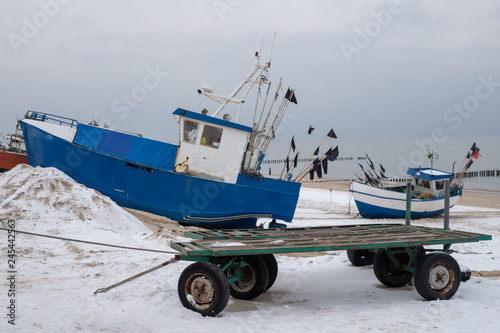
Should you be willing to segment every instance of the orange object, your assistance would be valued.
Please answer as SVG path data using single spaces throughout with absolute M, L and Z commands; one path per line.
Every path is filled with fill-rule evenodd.
M 0 169 L 4 169 L 9 170 L 13 168 L 17 165 L 23 163 L 28 164 L 28 159 L 26 154 L 22 154 L 13 152 L 4 151 L 0 151 Z

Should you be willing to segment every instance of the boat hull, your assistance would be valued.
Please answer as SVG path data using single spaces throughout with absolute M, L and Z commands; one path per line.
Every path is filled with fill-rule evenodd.
M 28 159 L 26 154 L 22 154 L 13 152 L 5 151 L 0 151 L 0 171 L 4 171 L 9 170 L 15 167 L 16 165 L 21 164 L 28 164 Z
M 382 189 L 354 181 L 351 184 L 351 192 L 360 214 L 364 218 L 405 218 L 406 214 L 406 194 L 398 192 Z M 435 216 L 444 213 L 444 198 L 420 199 L 412 198 L 411 203 L 411 218 L 425 218 Z M 450 197 L 450 208 L 458 203 L 460 196 L 458 194 Z
M 145 211 L 164 216 L 184 224 L 212 228 L 244 228 L 255 227 L 256 217 L 269 217 L 285 221 L 291 221 L 294 214 L 300 189 L 300 183 L 288 182 L 260 177 L 249 177 L 240 173 L 235 184 L 191 176 L 187 174 L 152 167 L 76 145 L 72 141 L 45 131 L 35 123 L 28 121 L 20 121 L 25 137 L 28 161 L 31 166 L 54 167 L 64 172 L 78 182 L 95 189 L 109 197 L 121 206 Z

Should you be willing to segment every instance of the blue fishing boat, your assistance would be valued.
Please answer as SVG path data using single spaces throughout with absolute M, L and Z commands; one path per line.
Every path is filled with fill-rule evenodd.
M 28 111 L 20 123 L 24 134 L 29 164 L 33 166 L 52 167 L 58 168 L 78 182 L 95 189 L 112 199 L 121 206 L 145 211 L 164 216 L 185 225 L 194 225 L 209 228 L 255 228 L 257 219 L 262 217 L 290 222 L 294 216 L 301 183 L 264 177 L 258 172 L 266 150 L 290 102 L 297 104 L 293 90 L 288 89 L 278 109 L 273 108 L 274 99 L 268 111 L 262 107 L 261 121 L 251 127 L 236 123 L 241 105 L 252 87 L 270 84 L 267 77 L 270 61 L 260 65 L 260 56 L 256 52 L 256 63 L 252 70 L 228 97 L 214 94 L 211 86 L 204 84 L 197 92 L 221 103 L 220 107 L 210 116 L 206 110 L 195 112 L 179 108 L 172 113 L 179 123 L 179 143 L 175 144 L 149 139 L 139 135 L 97 126 L 94 121 L 88 125 L 73 119 L 42 112 Z M 227 113 L 221 118 L 217 117 L 228 103 L 236 103 L 238 108 L 234 122 Z M 236 97 L 245 85 L 249 85 L 241 98 Z M 281 81 L 276 92 L 276 98 L 281 88 Z
M 433 168 L 433 161 L 439 156 L 434 152 L 428 152 L 427 156 L 430 160 L 431 168 L 409 168 L 407 172 L 410 181 L 411 197 L 411 218 L 425 218 L 439 215 L 444 212 L 445 204 L 445 180 L 450 181 L 450 194 L 449 203 L 451 208 L 457 204 L 462 195 L 463 186 L 462 179 L 474 160 L 480 158 L 479 149 L 474 141 L 463 162 L 459 172 L 455 174 L 454 170 L 450 173 Z M 358 176 L 359 180 L 352 180 L 350 189 L 360 214 L 363 218 L 406 218 L 407 183 L 395 183 L 385 176 L 385 170 L 381 164 L 378 174 L 372 161 L 367 154 L 368 166 L 366 170 L 359 164 L 365 176 L 364 179 Z

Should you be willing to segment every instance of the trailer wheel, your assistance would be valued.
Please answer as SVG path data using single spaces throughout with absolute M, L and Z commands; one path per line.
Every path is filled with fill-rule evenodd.
M 267 285 L 264 291 L 264 292 L 270 289 L 276 280 L 278 273 L 278 265 L 275 256 L 272 254 L 264 254 L 266 255 L 261 255 L 262 259 L 265 261 L 268 271 L 269 275 Z
M 266 263 L 262 257 L 257 255 L 253 256 L 245 256 L 241 258 L 244 264 L 244 268 L 239 268 L 229 267 L 226 271 L 226 275 L 228 279 L 235 276 L 240 276 L 238 280 L 229 284 L 231 296 L 238 299 L 250 300 L 256 298 L 265 291 L 269 280 L 269 272 Z M 242 270 L 240 272 L 236 271 L 240 269 Z
M 380 282 L 389 287 L 400 287 L 404 286 L 410 282 L 413 276 L 412 272 L 396 267 L 396 266 L 389 256 L 385 249 L 379 249 L 374 257 L 373 268 L 375 275 Z M 407 265 L 411 263 L 411 259 L 404 248 L 395 248 L 391 250 L 400 263 Z
M 424 298 L 428 300 L 447 300 L 454 296 L 460 286 L 461 274 L 460 267 L 454 258 L 448 254 L 441 252 L 434 252 L 423 257 L 416 266 L 415 275 L 415 287 L 418 293 Z
M 352 265 L 357 266 L 361 266 L 372 265 L 374 260 L 375 254 L 375 253 L 365 249 L 363 250 L 346 250 L 347 254 L 347 256 Z
M 229 284 L 226 277 L 219 267 L 213 264 L 205 262 L 196 262 L 187 267 L 182 273 L 178 282 L 178 293 L 180 300 L 184 307 L 199 313 L 205 316 L 215 316 L 221 312 L 226 306 L 228 302 L 230 293 Z

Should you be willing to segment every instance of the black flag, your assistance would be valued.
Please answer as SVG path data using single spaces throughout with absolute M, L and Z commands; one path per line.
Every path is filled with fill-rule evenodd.
M 375 170 L 374 165 L 372 161 L 366 153 L 365 154 L 369 161 L 369 164 L 372 170 Z
M 295 104 L 297 104 L 297 101 L 295 95 L 295 91 L 288 88 L 288 89 L 285 96 L 286 99 Z
M 322 163 L 323 170 L 325 175 L 327 174 L 328 170 L 328 159 L 323 159 L 321 163 Z
M 271 135 L 272 139 L 275 139 L 275 131 L 273 125 L 271 128 Z
M 474 142 L 471 148 L 471 151 L 474 152 L 475 152 L 476 148 L 476 143 Z
M 299 153 L 297 152 L 294 158 L 293 164 L 294 162 L 294 168 L 298 167 L 297 166 L 298 161 L 298 157 Z
M 313 165 L 312 170 L 317 173 L 319 179 L 323 178 L 322 177 L 321 162 L 317 157 L 313 162 L 312 167 Z
M 337 158 L 339 154 L 338 147 L 335 147 L 335 149 L 330 149 L 326 154 L 328 160 L 331 161 L 335 161 Z
M 319 179 L 323 178 L 322 177 L 322 167 L 321 163 L 318 163 L 315 167 L 316 172 Z
M 294 135 L 291 140 L 291 147 L 293 151 L 294 153 L 296 148 L 294 140 Z
M 290 169 L 289 166 L 289 158 L 287 155 L 286 161 L 286 165 L 287 173 L 288 173 Z
M 362 166 L 359 162 L 358 164 L 364 173 L 364 171 L 363 164 Z
M 331 138 L 337 138 L 336 134 L 334 133 L 333 129 L 331 129 L 327 136 Z
M 373 181 L 371 177 L 365 172 L 364 173 L 366 178 L 368 182 L 373 183 Z
M 384 174 L 386 171 L 384 167 L 379 163 L 380 169 Z
M 318 155 L 319 153 L 320 147 L 319 147 L 314 151 L 313 155 Z
M 308 131 L 309 136 L 314 130 L 314 129 L 311 125 Z
M 310 176 L 310 180 L 314 180 L 314 169 L 312 169 L 309 174 Z
M 466 157 L 466 159 L 470 159 L 470 153 L 469 151 Z

